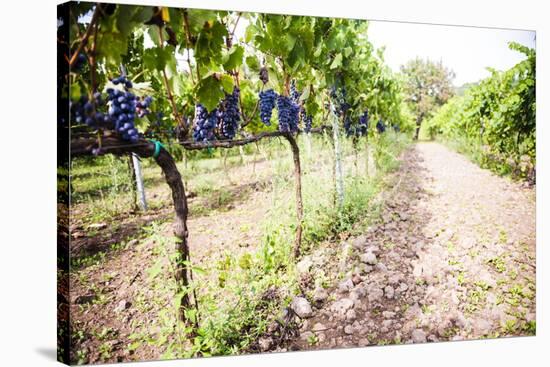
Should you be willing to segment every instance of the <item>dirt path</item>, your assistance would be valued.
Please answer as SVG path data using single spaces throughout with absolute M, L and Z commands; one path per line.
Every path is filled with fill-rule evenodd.
M 390 177 L 384 199 L 385 203 L 381 220 L 361 236 L 342 243 L 343 263 L 341 275 L 328 289 L 316 288 L 304 295 L 314 304 L 313 316 L 303 319 L 299 337 L 289 345 L 290 349 L 312 349 L 470 339 L 511 335 L 533 335 L 535 331 L 535 194 L 533 189 L 494 175 L 478 167 L 462 156 L 436 143 L 419 143 L 405 154 L 400 170 Z M 300 269 L 310 275 L 329 267 L 318 252 L 301 261 Z

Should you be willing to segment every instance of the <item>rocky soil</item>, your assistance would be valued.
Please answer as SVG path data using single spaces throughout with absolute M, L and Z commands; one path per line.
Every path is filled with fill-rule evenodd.
M 462 156 L 436 143 L 419 143 L 403 155 L 401 168 L 390 177 L 382 199 L 384 204 L 380 219 L 365 234 L 342 242 L 337 251 L 321 249 L 303 259 L 298 265 L 306 286 L 302 297 L 294 300 L 291 305 L 300 326 L 299 335 L 287 345 L 277 347 L 276 351 L 352 347 L 392 344 L 431 342 L 512 336 L 532 335 L 536 332 L 535 311 L 535 190 L 495 175 L 478 167 Z

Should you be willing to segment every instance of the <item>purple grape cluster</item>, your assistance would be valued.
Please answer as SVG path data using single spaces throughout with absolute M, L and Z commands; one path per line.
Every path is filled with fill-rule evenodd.
M 308 133 L 311 131 L 312 125 L 312 116 L 308 115 L 304 108 L 302 107 L 300 111 L 300 116 L 302 121 L 304 125 L 304 130 L 307 134 Z
M 205 107 L 201 104 L 197 104 L 195 108 L 195 122 L 193 130 L 193 139 L 196 141 L 211 141 L 215 139 L 215 129 L 217 125 L 217 109 L 215 109 L 209 113 Z
M 103 128 L 111 128 L 112 122 L 109 116 L 98 110 L 106 104 L 101 97 L 101 93 L 97 92 L 93 96 L 91 100 L 86 96 L 82 96 L 77 102 L 71 102 L 70 105 L 71 118 L 74 123 L 79 124 L 85 124 L 92 129 Z
M 368 132 L 368 127 L 369 117 L 368 110 L 365 110 L 363 114 L 359 117 L 359 122 L 358 129 L 357 129 L 360 136 L 366 136 Z
M 299 113 L 300 109 L 299 105 L 292 101 L 290 97 L 278 95 L 277 100 L 278 118 L 279 122 L 278 127 L 280 132 L 297 132 L 298 130 Z
M 267 126 L 271 125 L 270 119 L 271 121 L 272 111 L 275 106 L 275 103 L 277 95 L 273 89 L 267 89 L 269 90 L 259 92 L 260 115 L 261 121 Z
M 379 119 L 379 120 L 376 125 L 376 128 L 379 134 L 384 133 L 386 129 L 386 127 L 382 119 Z
M 146 97 L 143 101 L 128 90 L 133 85 L 125 76 L 121 76 L 112 80 L 115 85 L 123 83 L 124 90 L 109 88 L 106 90 L 108 99 L 104 100 L 100 92 L 95 92 L 91 99 L 83 95 L 77 102 L 71 103 L 71 115 L 72 121 L 77 124 L 84 124 L 95 130 L 100 129 L 114 130 L 120 134 L 123 140 L 129 141 L 135 144 L 139 139 L 139 134 L 134 124 L 136 115 L 141 118 L 150 112 L 149 107 L 152 102 L 152 97 Z
M 304 107 L 300 102 L 300 98 L 302 93 L 297 90 L 295 80 L 292 80 L 290 87 L 290 98 L 292 102 L 299 106 L 299 110 L 300 118 L 304 126 L 304 130 L 307 134 L 311 131 L 312 123 L 312 117 L 308 115 Z
M 343 85 L 340 89 L 333 86 L 330 91 L 330 95 L 334 103 L 336 109 L 336 113 L 341 116 L 345 114 L 352 106 L 346 101 L 347 94 L 346 89 Z
M 291 100 L 295 103 L 299 103 L 299 101 L 301 94 L 296 88 L 296 85 L 295 80 L 293 80 L 291 81 L 290 90 L 290 96 Z
M 352 128 L 351 119 L 350 120 L 349 116 L 346 116 L 344 120 L 344 129 L 347 137 L 351 137 L 351 136 L 355 135 L 354 129 Z
M 87 62 L 87 58 L 85 54 L 83 53 L 79 53 L 73 65 L 74 69 L 78 71 L 81 71 L 84 66 Z
M 235 136 L 238 129 L 238 125 L 241 119 L 239 107 L 239 96 L 240 92 L 239 88 L 234 87 L 232 94 L 226 94 L 225 98 L 222 102 L 220 107 L 218 110 L 219 123 L 220 127 L 220 132 L 223 137 L 229 139 L 233 139 Z
M 122 139 L 135 143 L 139 140 L 139 134 L 134 124 L 136 114 L 140 119 L 150 112 L 149 108 L 152 101 L 152 97 L 148 96 L 141 100 L 132 93 L 128 89 L 132 88 L 132 82 L 124 75 L 112 80 L 114 85 L 123 84 L 124 90 L 109 88 L 107 90 L 109 106 L 108 113 L 114 124 L 114 130 L 121 134 Z
M 359 118 L 359 121 L 357 125 L 352 125 L 351 118 L 350 120 L 349 115 L 346 115 L 344 122 L 344 127 L 347 137 L 355 137 L 366 136 L 368 132 L 368 127 L 369 117 L 367 109 Z
M 262 84 L 267 84 L 269 80 L 269 75 L 268 70 L 265 66 L 261 68 L 259 74 L 259 79 L 264 83 Z
M 112 78 L 112 83 L 116 85 L 120 84 L 124 85 L 125 89 L 131 89 L 133 86 L 132 82 L 129 80 L 128 80 L 126 76 L 122 75 L 118 77 L 113 79 Z

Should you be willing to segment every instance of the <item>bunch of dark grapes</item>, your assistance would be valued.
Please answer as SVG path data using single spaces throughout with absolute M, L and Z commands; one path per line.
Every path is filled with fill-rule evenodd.
M 268 69 L 264 66 L 262 67 L 261 68 L 259 74 L 259 79 L 264 83 L 262 84 L 267 84 L 269 80 L 269 76 Z
M 93 95 L 93 97 L 90 101 L 87 96 L 83 96 L 76 102 L 71 102 L 70 106 L 71 116 L 72 120 L 77 124 L 85 124 L 91 128 L 96 129 L 100 127 L 111 128 L 112 123 L 110 117 L 99 110 L 104 104 L 99 91 Z
M 152 102 L 152 97 L 145 97 L 143 100 L 137 97 L 127 89 L 132 88 L 132 83 L 123 75 L 112 80 L 114 85 L 123 84 L 124 90 L 112 88 L 106 89 L 107 97 L 105 101 L 100 92 L 94 93 L 91 99 L 83 95 L 77 102 L 72 102 L 70 106 L 71 114 L 71 121 L 77 124 L 84 124 L 92 129 L 96 130 L 100 129 L 113 130 L 119 133 L 123 140 L 129 141 L 135 144 L 139 139 L 139 134 L 134 124 L 136 115 L 141 118 L 150 112 L 149 107 Z M 93 149 L 92 153 L 99 154 L 99 149 Z
M 380 133 L 384 133 L 386 128 L 386 127 L 384 123 L 380 118 L 379 121 L 377 123 L 376 128 L 379 134 Z
M 344 127 L 347 137 L 356 136 L 354 137 L 366 136 L 368 131 L 368 124 L 369 120 L 368 111 L 366 111 L 359 117 L 359 121 L 357 125 L 352 125 L 351 118 L 350 120 L 349 115 L 346 115 L 344 122 Z
M 344 129 L 347 137 L 351 137 L 351 136 L 355 135 L 355 130 L 352 126 L 350 117 L 348 116 L 346 116 L 344 120 Z
M 78 70 L 76 71 L 81 71 L 84 66 L 87 62 L 87 58 L 85 54 L 83 53 L 79 53 L 73 65 L 74 69 Z
M 290 90 L 290 96 L 291 100 L 295 103 L 299 103 L 299 99 L 301 95 L 301 93 L 296 89 L 296 85 L 295 80 L 293 80 L 291 81 Z
M 292 101 L 290 97 L 278 95 L 277 98 L 277 103 L 279 126 L 278 124 L 279 131 L 284 132 L 294 132 L 298 131 L 299 113 L 300 109 L 299 105 Z
M 201 104 L 197 104 L 195 108 L 195 122 L 193 130 L 193 139 L 198 142 L 203 141 L 211 141 L 215 139 L 215 134 L 214 132 L 217 125 L 218 118 L 217 113 L 219 112 L 215 109 L 209 113 L 205 107 Z
M 311 131 L 312 123 L 312 116 L 308 115 L 304 108 L 302 107 L 300 111 L 300 116 L 302 121 L 304 125 L 304 130 L 307 134 L 308 133 Z
M 226 94 L 225 98 L 222 102 L 220 108 L 218 109 L 219 125 L 219 130 L 222 136 L 228 139 L 233 139 L 235 136 L 238 128 L 238 124 L 241 119 L 239 108 L 239 97 L 240 89 L 235 87 L 232 94 Z
M 121 84 L 126 88 L 124 89 L 129 89 L 133 87 L 133 85 L 131 81 L 127 79 L 127 77 L 123 75 L 119 76 L 119 77 L 112 79 L 112 83 L 116 85 Z
M 148 96 L 146 96 L 142 101 L 138 99 L 136 106 L 136 113 L 139 118 L 141 118 L 150 113 L 149 107 L 152 102 L 152 97 Z
M 261 121 L 267 126 L 271 125 L 270 119 L 271 121 L 272 111 L 275 106 L 275 102 L 277 95 L 273 89 L 267 89 L 269 90 L 259 92 L 260 115 Z
M 341 116 L 345 114 L 351 107 L 351 106 L 346 100 L 347 93 L 345 87 L 337 88 L 333 86 L 330 91 L 330 95 L 332 99 L 335 106 L 336 114 Z
M 139 134 L 134 124 L 136 115 L 140 118 L 150 113 L 149 108 L 153 98 L 149 96 L 142 100 L 137 97 L 127 89 L 132 88 L 132 82 L 123 75 L 112 80 L 114 85 L 123 84 L 124 90 L 109 88 L 107 90 L 109 105 L 108 113 L 114 124 L 114 130 L 121 134 L 122 139 L 135 143 L 139 140 Z
M 360 136 L 364 136 L 367 135 L 368 131 L 368 125 L 369 119 L 368 110 L 365 110 L 365 111 L 359 118 L 358 132 Z
M 162 114 L 164 113 L 160 111 L 156 113 L 156 121 L 154 122 L 157 127 L 161 127 L 162 122 L 164 114 Z

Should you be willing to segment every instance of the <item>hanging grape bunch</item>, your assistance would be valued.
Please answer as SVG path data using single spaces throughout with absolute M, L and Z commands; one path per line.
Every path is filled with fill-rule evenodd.
M 139 134 L 134 124 L 136 116 L 141 118 L 150 113 L 149 108 L 153 98 L 149 96 L 141 100 L 128 90 L 133 87 L 132 83 L 126 76 L 122 75 L 112 80 L 113 85 L 122 85 L 124 90 L 109 88 L 107 90 L 109 106 L 108 113 L 114 124 L 114 130 L 121 134 L 122 139 L 135 143 L 139 140 Z
M 139 137 L 137 130 L 134 125 L 134 120 L 137 112 L 138 117 L 142 117 L 149 113 L 149 107 L 152 101 L 152 97 L 147 97 L 143 100 L 138 99 L 134 94 L 128 91 L 132 84 L 124 75 L 111 81 L 116 85 L 120 84 L 124 85 L 124 90 L 109 88 L 107 90 L 107 99 L 104 100 L 100 92 L 96 92 L 89 101 L 87 96 L 82 96 L 79 101 L 71 103 L 71 116 L 74 117 L 73 121 L 78 124 L 85 124 L 94 130 L 101 129 L 113 130 L 119 133 L 123 139 L 134 143 L 138 141 Z
M 268 90 L 259 92 L 260 115 L 261 121 L 267 126 L 271 125 L 270 119 L 271 121 L 272 111 L 275 106 L 275 103 L 277 95 L 272 88 Z
M 296 88 L 296 84 L 294 78 L 291 82 L 290 89 L 290 97 L 293 102 L 298 104 L 301 94 Z
M 79 53 L 77 57 L 73 66 L 74 69 L 78 71 L 81 71 L 87 62 L 87 58 L 85 54 L 83 53 Z
M 354 134 L 351 124 L 351 118 L 350 120 L 349 116 L 346 116 L 344 120 L 344 129 L 347 137 L 353 136 Z
M 336 114 L 340 116 L 344 115 L 348 111 L 351 106 L 346 100 L 347 93 L 345 87 L 337 88 L 335 86 L 331 86 L 330 95 L 334 103 L 335 109 Z
M 304 130 L 307 134 L 311 131 L 312 121 L 312 117 L 307 114 L 304 107 L 300 103 L 301 93 L 297 90 L 295 80 L 292 80 L 290 87 L 290 95 L 291 101 L 299 106 L 299 113 L 300 119 L 304 125 Z
M 380 118 L 379 121 L 377 123 L 376 128 L 379 134 L 386 132 L 385 131 L 386 127 L 382 120 Z
M 293 102 L 290 97 L 278 95 L 277 98 L 277 103 L 279 126 L 278 124 L 279 131 L 284 132 L 294 132 L 298 131 L 299 109 L 299 105 Z
M 195 122 L 193 130 L 193 139 L 198 142 L 201 141 L 211 141 L 215 139 L 215 135 L 214 131 L 217 125 L 217 121 L 218 119 L 217 115 L 218 111 L 215 109 L 209 113 L 205 107 L 201 104 L 197 104 L 195 108 Z
M 361 115 L 359 119 L 359 123 L 357 131 L 358 135 L 362 136 L 366 136 L 368 132 L 368 125 L 369 119 L 368 110 L 365 110 L 363 114 Z
M 76 102 L 70 102 L 70 108 L 72 121 L 77 124 L 85 124 L 92 129 L 96 129 L 100 127 L 111 128 L 112 122 L 109 116 L 100 111 L 99 108 L 105 107 L 105 102 L 101 97 L 101 93 L 96 92 L 90 101 L 87 96 L 83 96 Z
M 218 111 L 219 123 L 220 127 L 219 129 L 222 136 L 228 139 L 233 139 L 235 136 L 238 128 L 238 124 L 241 119 L 239 108 L 239 96 L 240 90 L 236 86 L 231 94 L 226 94 L 225 98 L 222 102 L 219 110 Z
M 160 111 L 156 113 L 156 121 L 154 122 L 156 126 L 160 128 L 162 123 L 163 115 L 164 117 L 163 112 Z
M 261 68 L 259 74 L 259 79 L 262 81 L 264 85 L 268 83 L 269 79 L 268 69 L 264 66 L 262 67 Z
M 312 116 L 308 115 L 303 106 L 300 112 L 301 119 L 304 124 L 304 130 L 307 134 L 308 133 L 311 131 L 312 123 Z

